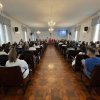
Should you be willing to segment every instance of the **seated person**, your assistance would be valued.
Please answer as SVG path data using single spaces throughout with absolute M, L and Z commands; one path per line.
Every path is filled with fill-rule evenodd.
M 31 43 L 29 49 L 30 50 L 36 51 L 36 49 L 33 43 Z
M 88 48 L 87 51 L 87 55 L 91 58 L 85 59 L 87 60 L 82 60 L 82 62 L 84 69 L 83 68 L 84 73 L 88 76 L 87 77 L 91 78 L 91 76 L 92 72 L 96 65 L 100 64 L 100 58 L 95 56 L 95 54 L 96 50 L 93 48 Z
M 23 60 L 18 59 L 17 57 L 17 53 L 14 47 L 12 48 L 11 49 L 9 53 L 9 59 L 6 63 L 6 67 L 10 67 L 19 66 L 20 67 L 23 74 L 23 79 L 27 78 L 28 74 L 29 76 L 29 71 L 28 64 Z
M 65 44 L 61 45 L 64 46 L 68 46 Z
M 0 55 L 8 55 L 6 52 L 5 53 L 2 47 L 0 47 Z
M 74 59 L 73 57 L 72 66 L 74 66 L 75 65 L 77 56 L 80 55 L 85 55 L 85 53 L 83 52 L 79 52 L 75 57 Z
M 71 50 L 75 50 L 76 49 L 72 47 L 68 47 L 67 50 L 67 51 Z
M 60 40 L 59 45 L 63 44 Z
M 39 44 L 35 44 L 35 48 L 40 48 L 40 45 Z

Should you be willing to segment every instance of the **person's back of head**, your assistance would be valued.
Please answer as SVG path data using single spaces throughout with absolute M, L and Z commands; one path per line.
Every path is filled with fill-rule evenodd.
M 91 47 L 88 47 L 87 50 L 87 55 L 90 57 L 95 57 L 95 55 L 96 49 Z
M 17 53 L 15 47 L 12 47 L 10 51 L 8 56 L 9 58 L 9 62 L 16 62 L 17 57 Z
M 29 47 L 33 47 L 34 45 L 35 44 L 31 42 L 29 46 Z
M 24 49 L 27 50 L 29 49 L 29 45 L 27 44 L 26 44 Z

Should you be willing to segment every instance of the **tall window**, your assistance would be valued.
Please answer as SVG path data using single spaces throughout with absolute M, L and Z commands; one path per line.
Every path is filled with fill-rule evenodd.
M 36 40 L 35 39 L 34 34 L 32 34 L 32 41 Z
M 10 41 L 10 43 L 12 39 L 11 36 L 11 26 L 10 28 L 11 24 L 11 21 L 5 17 L 1 15 L 0 16 L 0 44 L 2 44 L 6 43 Z
M 4 25 L 5 37 L 5 41 L 6 43 L 9 42 L 9 35 L 8 37 L 9 33 L 8 35 L 8 30 L 6 25 Z
M 12 42 L 11 34 L 10 29 L 7 25 L 4 25 L 0 24 L 0 44 L 11 42 Z
M 26 30 L 24 33 L 25 33 L 25 41 L 28 41 L 27 34 Z
M 78 31 L 76 31 L 75 34 L 75 41 L 77 41 Z
M 0 44 L 3 44 L 5 40 L 4 39 L 3 26 L 4 25 L 0 24 Z
M 94 39 L 93 40 L 94 42 L 99 41 L 99 34 L 100 28 L 100 24 L 97 24 L 95 28 Z

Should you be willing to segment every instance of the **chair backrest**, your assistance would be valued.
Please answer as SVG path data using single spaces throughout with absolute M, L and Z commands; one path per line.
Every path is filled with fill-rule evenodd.
M 9 53 L 10 49 L 9 48 L 5 48 L 4 51 L 7 53 Z
M 25 49 L 20 48 L 16 48 L 17 54 L 22 54 L 24 50 Z
M 68 50 L 68 58 L 71 59 L 71 56 L 74 57 L 76 56 L 76 51 L 74 50 Z
M 1 66 L 5 66 L 6 63 L 8 59 L 8 55 L 0 55 L 0 64 Z
M 100 65 L 96 65 L 92 73 L 91 82 L 92 86 L 100 86 Z
M 40 53 L 41 48 L 40 50 L 40 48 L 36 48 L 37 53 Z
M 82 55 L 78 54 L 76 57 L 75 66 L 76 71 L 77 70 L 81 70 L 82 65 L 82 61 L 81 63 L 82 59 L 85 59 L 90 58 L 86 55 Z
M 22 69 L 18 66 L 13 66 L 15 67 L 0 67 L 0 86 L 17 86 L 23 84 L 23 76 L 21 70 Z
M 35 54 L 33 55 L 38 56 L 38 51 L 37 50 L 32 52 Z
M 100 55 L 96 55 L 96 57 L 100 57 Z
M 34 51 L 26 50 L 25 51 L 24 49 L 23 54 L 28 55 L 33 55 L 34 53 Z
M 85 59 L 90 58 L 86 55 L 82 55 L 80 54 L 76 56 L 76 60 L 75 64 L 76 62 L 76 66 L 81 66 L 82 63 L 81 62 L 82 59 Z
M 99 53 L 100 55 L 100 51 L 99 49 Z
M 33 69 L 34 67 L 34 56 L 33 51 L 30 51 L 26 52 L 22 54 L 21 54 L 19 59 L 25 60 L 29 66 L 30 69 Z

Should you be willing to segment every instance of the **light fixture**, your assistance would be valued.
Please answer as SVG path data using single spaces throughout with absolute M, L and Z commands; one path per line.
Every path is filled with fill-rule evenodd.
M 41 32 L 39 31 L 37 31 L 37 34 L 41 34 Z
M 52 19 L 49 23 L 48 21 L 48 26 L 52 27 L 55 26 L 56 22 L 55 23 Z
M 55 31 L 54 30 L 54 28 L 50 27 L 48 30 L 51 32 Z

